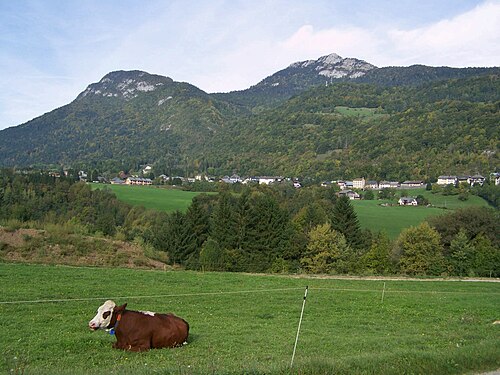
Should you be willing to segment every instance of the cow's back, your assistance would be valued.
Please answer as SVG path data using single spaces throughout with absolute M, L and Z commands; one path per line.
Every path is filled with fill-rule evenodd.
M 154 328 L 151 346 L 154 348 L 167 347 L 173 347 L 181 345 L 187 341 L 189 333 L 189 324 L 183 319 L 173 314 L 162 314 L 158 313 L 153 317 L 158 323 Z

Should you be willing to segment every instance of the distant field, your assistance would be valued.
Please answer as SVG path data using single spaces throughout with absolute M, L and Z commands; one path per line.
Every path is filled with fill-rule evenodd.
M 369 108 L 363 107 L 355 108 L 342 106 L 339 106 L 335 107 L 336 112 L 337 112 L 345 116 L 351 116 L 368 117 L 381 116 L 385 116 L 385 114 L 381 113 L 380 112 L 378 108 Z
M 0 336 L 0 369 L 1 373 L 28 374 L 266 374 L 458 374 L 473 373 L 500 368 L 500 326 L 491 323 L 500 318 L 500 284 L 491 282 L 364 280 L 305 278 L 227 273 L 174 272 L 11 264 L 0 264 L 0 279 L 2 286 L 0 309 L 2 332 Z M 129 309 L 176 313 L 187 320 L 191 326 L 189 344 L 181 348 L 154 350 L 144 353 L 132 353 L 111 349 L 115 338 L 103 331 L 92 332 L 86 327 L 98 307 L 109 297 L 119 304 L 127 302 Z M 293 370 L 290 364 L 306 284 L 309 288 Z
M 362 228 L 367 228 L 373 231 L 383 231 L 392 239 L 396 238 L 402 230 L 411 226 L 417 226 L 427 218 L 433 216 L 444 214 L 451 212 L 442 209 L 436 208 L 400 206 L 381 206 L 381 201 L 371 200 L 363 200 L 359 201 L 352 201 L 354 207 Z
M 147 208 L 170 212 L 178 210 L 185 211 L 191 204 L 193 197 L 201 193 L 195 192 L 188 192 L 180 190 L 156 187 L 152 186 L 107 185 L 97 184 L 91 184 L 93 188 L 109 188 L 116 194 L 117 198 L 132 205 L 140 205 Z
M 411 226 L 416 226 L 426 219 L 431 216 L 443 215 L 452 212 L 451 210 L 473 206 L 482 206 L 487 207 L 488 203 L 478 196 L 470 195 L 468 200 L 464 201 L 460 201 L 457 195 L 453 196 L 444 196 L 440 194 L 434 194 L 422 188 L 422 189 L 397 190 L 397 194 L 398 198 L 402 193 L 406 196 L 415 197 L 418 195 L 422 195 L 427 199 L 433 207 L 428 207 L 398 206 L 396 201 L 361 200 L 352 202 L 362 227 L 375 231 L 383 231 L 387 233 L 390 238 L 396 238 L 402 230 Z M 391 203 L 393 206 L 382 206 L 381 203 Z
M 428 217 L 449 213 L 451 209 L 472 206 L 488 206 L 487 202 L 479 197 L 471 195 L 467 201 L 460 201 L 457 196 L 443 196 L 439 194 L 433 194 L 424 189 L 398 190 L 398 197 L 402 193 L 409 196 L 423 195 L 435 206 L 443 208 L 430 207 L 400 207 L 396 205 L 387 207 L 381 206 L 381 201 L 376 200 L 370 201 L 366 200 L 352 201 L 362 227 L 375 231 L 384 231 L 393 239 L 397 237 L 402 230 L 411 226 L 417 226 Z M 104 187 L 112 189 L 119 199 L 133 205 L 141 205 L 148 208 L 171 212 L 176 210 L 185 211 L 191 203 L 193 197 L 201 193 L 145 186 L 107 185 L 92 184 L 93 188 L 100 188 Z M 396 200 L 391 203 L 396 204 Z

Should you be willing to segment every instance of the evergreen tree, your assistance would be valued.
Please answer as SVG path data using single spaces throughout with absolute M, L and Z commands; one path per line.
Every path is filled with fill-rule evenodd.
M 451 242 L 450 249 L 450 261 L 453 271 L 453 275 L 463 276 L 467 276 L 472 268 L 475 249 L 471 244 L 466 234 L 465 230 L 461 229 L 459 232 Z
M 199 256 L 200 266 L 203 271 L 226 271 L 230 260 L 227 259 L 227 252 L 223 249 L 220 246 L 214 239 L 208 238 L 203 245 Z
M 193 198 L 192 203 L 188 208 L 185 217 L 186 234 L 184 254 L 182 254 L 182 257 L 185 261 L 187 267 L 196 269 L 199 268 L 199 257 L 202 246 L 208 238 L 210 227 L 210 218 L 207 207 L 203 204 L 204 196 L 198 196 Z
M 287 212 L 280 208 L 276 199 L 269 194 L 258 193 L 253 196 L 251 202 L 251 208 L 249 212 L 248 226 L 246 232 L 245 244 L 242 249 L 243 257 L 248 263 L 249 270 L 254 271 L 266 271 L 270 269 L 274 261 L 281 257 L 287 257 L 290 248 L 292 233 L 293 235 L 291 224 Z
M 235 211 L 236 204 L 234 199 L 229 192 L 226 191 L 219 193 L 216 205 L 211 216 L 211 222 L 210 237 L 214 239 L 220 245 L 222 249 L 234 249 L 238 247 L 238 229 Z
M 336 201 L 331 214 L 331 225 L 333 229 L 343 234 L 345 237 L 350 247 L 359 248 L 363 242 L 359 221 L 352 205 L 348 197 L 342 196 Z

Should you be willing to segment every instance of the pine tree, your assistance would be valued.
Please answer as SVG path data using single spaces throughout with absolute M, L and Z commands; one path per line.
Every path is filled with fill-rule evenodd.
M 360 247 L 363 242 L 361 237 L 362 235 L 358 219 L 353 207 L 348 197 L 342 196 L 336 201 L 331 214 L 331 225 L 333 229 L 343 234 L 350 246 L 356 249 Z
M 460 276 L 467 276 L 472 267 L 473 262 L 473 258 L 475 250 L 471 244 L 464 229 L 461 229 L 459 232 L 451 242 L 449 252 L 450 250 L 450 262 L 453 269 L 453 274 Z
M 222 249 L 234 249 L 238 247 L 238 230 L 235 212 L 236 202 L 229 192 L 220 192 L 218 198 L 216 205 L 211 216 L 211 222 L 210 237 L 216 241 Z
M 204 196 L 198 196 L 193 198 L 193 200 L 186 213 L 185 217 L 186 235 L 184 252 L 182 256 L 188 268 L 197 269 L 199 268 L 199 256 L 202 247 L 209 235 L 210 225 L 210 217 L 207 208 L 203 203 Z

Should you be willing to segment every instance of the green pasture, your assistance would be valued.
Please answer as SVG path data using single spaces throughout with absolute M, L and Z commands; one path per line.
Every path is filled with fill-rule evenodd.
M 341 106 L 337 106 L 336 108 L 335 106 L 336 113 L 337 112 L 345 116 L 367 117 L 368 118 L 379 116 L 384 116 L 384 114 L 379 112 L 381 111 L 377 108 L 373 108 L 361 107 L 357 108 Z
M 174 189 L 152 186 L 111 185 L 91 184 L 93 188 L 109 188 L 115 193 L 118 199 L 130 204 L 143 206 L 147 208 L 170 212 L 178 210 L 185 211 L 191 204 L 193 197 L 200 194 L 196 192 L 190 192 Z
M 417 226 L 428 217 L 447 213 L 451 210 L 471 206 L 487 206 L 487 202 L 478 196 L 470 195 L 468 200 L 460 201 L 457 196 L 444 196 L 440 194 L 433 194 L 425 189 L 397 190 L 397 199 L 391 202 L 387 201 L 370 200 L 352 201 L 362 227 L 375 231 L 384 231 L 392 238 L 396 238 L 402 230 L 411 226 Z M 170 212 L 177 210 L 184 211 L 190 206 L 193 197 L 201 193 L 149 186 L 110 185 L 92 184 L 92 188 L 109 188 L 115 193 L 118 199 L 133 205 L 141 205 L 148 208 Z M 415 197 L 421 194 L 430 201 L 432 207 L 401 207 L 397 205 L 397 200 L 402 195 Z M 391 203 L 391 206 L 382 206 L 381 203 Z
M 446 196 L 439 194 L 435 194 L 422 188 L 423 189 L 413 189 L 397 190 L 397 198 L 393 201 L 366 200 L 352 201 L 356 213 L 362 227 L 367 228 L 373 231 L 382 231 L 387 233 L 390 238 L 396 238 L 402 230 L 411 226 L 416 226 L 431 216 L 443 215 L 452 212 L 452 210 L 474 206 L 482 206 L 487 207 L 488 203 L 480 197 L 471 194 L 466 202 L 458 199 L 458 195 Z M 397 201 L 402 195 L 410 197 L 423 196 L 430 202 L 431 207 L 417 206 L 398 206 Z M 390 205 L 383 206 L 383 203 Z
M 467 200 L 463 201 L 458 199 L 458 195 L 444 195 L 425 190 L 425 187 L 420 189 L 412 189 L 398 190 L 398 200 L 402 193 L 406 196 L 415 197 L 418 195 L 422 195 L 429 201 L 432 206 L 447 209 L 455 209 L 464 208 L 472 206 L 482 206 L 487 207 L 488 203 L 482 198 L 478 196 L 470 194 Z
M 390 238 L 394 239 L 400 234 L 403 229 L 418 225 L 429 217 L 444 214 L 450 212 L 442 209 L 427 207 L 401 206 L 397 205 L 387 206 L 382 206 L 381 201 L 373 200 L 352 201 L 352 202 L 359 221 L 362 228 L 367 228 L 373 231 L 378 231 L 385 232 Z
M 500 326 L 491 323 L 500 318 L 500 282 L 366 280 L 313 278 L 225 273 L 204 273 L 184 271 L 150 271 L 119 269 L 80 268 L 18 264 L 0 264 L 0 280 L 2 287 L 0 302 L 0 372 L 20 374 L 348 374 L 456 374 L 475 373 L 500 368 Z M 153 350 L 145 353 L 129 353 L 110 348 L 115 339 L 104 331 L 92 332 L 86 327 L 98 307 L 109 297 L 119 304 L 127 302 L 129 309 L 173 312 L 187 320 L 191 326 L 189 343 L 182 348 Z M 293 369 L 290 364 L 306 284 L 309 288 Z

